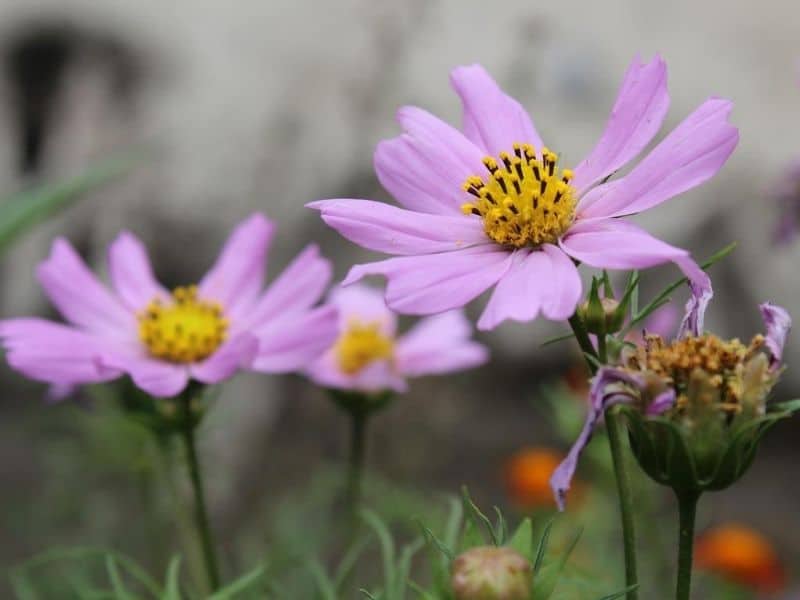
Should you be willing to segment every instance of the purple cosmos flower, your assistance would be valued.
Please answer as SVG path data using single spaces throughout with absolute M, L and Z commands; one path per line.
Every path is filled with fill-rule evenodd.
M 677 396 L 676 388 L 681 382 L 651 371 L 644 365 L 639 365 L 636 371 L 628 366 L 614 367 L 601 367 L 593 379 L 589 395 L 589 410 L 582 431 L 565 459 L 554 472 L 550 481 L 560 510 L 564 509 L 565 499 L 580 456 L 607 408 L 619 403 L 638 405 L 646 415 L 659 415 L 672 408 Z M 787 311 L 781 307 L 768 303 L 759 305 L 766 332 L 761 342 L 755 341 L 750 348 L 745 348 L 737 340 L 731 341 L 728 347 L 741 352 L 741 356 L 736 359 L 740 367 L 751 358 L 751 354 L 763 344 L 769 357 L 769 375 L 766 384 L 767 391 L 775 382 L 773 375 L 779 371 L 783 348 L 791 325 L 791 319 Z M 689 301 L 684 323 L 702 323 L 707 301 Z M 703 334 L 701 329 L 688 328 L 680 334 L 680 338 L 697 338 Z M 716 344 L 699 345 L 701 351 L 710 356 Z M 679 360 L 685 360 L 687 353 L 680 352 Z M 738 376 L 748 371 L 746 367 L 739 369 Z M 733 357 L 730 349 L 725 350 Z M 713 338 L 719 342 L 714 336 L 703 336 Z
M 471 325 L 461 311 L 452 311 L 420 320 L 413 328 L 403 335 L 397 335 L 397 316 L 387 308 L 382 293 L 361 284 L 333 290 L 329 303 L 337 309 L 339 316 L 339 334 L 334 344 L 308 368 L 307 373 L 317 384 L 332 388 L 372 393 L 388 390 L 402 392 L 407 389 L 406 378 L 434 374 L 442 374 L 472 368 L 488 361 L 488 351 L 484 346 L 470 339 L 472 331 Z
M 558 155 L 544 145 L 529 116 L 517 101 L 506 95 L 480 65 L 456 68 L 450 80 L 464 106 L 461 132 L 418 107 L 404 107 L 397 115 L 405 134 L 379 144 L 375 154 L 375 167 L 379 180 L 404 208 L 366 200 L 336 199 L 311 203 L 326 223 L 360 246 L 398 257 L 353 267 L 344 283 L 352 283 L 367 275 L 383 275 L 388 278 L 387 305 L 401 313 L 430 314 L 461 307 L 491 287 L 496 286 L 477 326 L 489 330 L 505 320 L 529 321 L 541 313 L 552 321 L 571 317 L 581 296 L 581 282 L 574 261 L 605 269 L 640 269 L 670 261 L 678 265 L 698 286 L 708 287 L 708 280 L 686 251 L 657 240 L 622 217 L 644 211 L 711 178 L 722 166 L 738 142 L 738 131 L 726 121 L 733 105 L 717 97 L 705 101 L 623 178 L 608 182 L 607 178 L 634 159 L 657 134 L 669 106 L 665 63 L 657 57 L 647 64 L 635 59 L 627 71 L 604 133 L 590 154 L 572 170 L 561 168 Z
M 113 292 L 93 275 L 66 239 L 55 240 L 49 257 L 38 266 L 37 274 L 44 291 L 69 324 L 61 324 L 33 317 L 0 321 L 0 334 L 9 364 L 24 375 L 62 390 L 81 384 L 104 382 L 129 374 L 137 386 L 153 396 L 166 397 L 180 393 L 191 379 L 213 385 L 233 375 L 240 367 L 271 373 L 295 371 L 320 355 L 337 336 L 335 307 L 312 308 L 321 296 L 330 279 L 331 267 L 314 246 L 308 246 L 262 294 L 264 263 L 275 225 L 260 214 L 252 215 L 234 230 L 216 262 L 197 286 L 180 287 L 170 293 L 156 281 L 144 246 L 133 234 L 123 231 L 109 247 L 108 268 Z

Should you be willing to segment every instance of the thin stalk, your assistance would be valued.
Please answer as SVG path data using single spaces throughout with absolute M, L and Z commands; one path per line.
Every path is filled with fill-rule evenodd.
M 617 487 L 622 525 L 626 586 L 628 590 L 626 594 L 627 600 L 635 600 L 639 597 L 635 586 L 638 582 L 636 548 L 636 539 L 632 488 L 623 449 L 622 438 L 622 427 L 618 413 L 612 407 L 605 411 L 605 422 Z
M 350 450 L 348 464 L 348 471 L 347 500 L 349 509 L 353 515 L 357 514 L 361 503 L 366 441 L 366 428 L 368 416 L 366 411 L 355 408 L 349 412 L 351 419 L 351 427 Z
M 200 541 L 209 585 L 212 592 L 218 590 L 220 583 L 219 570 L 210 528 L 203 484 L 201 471 L 196 450 L 195 437 L 195 424 L 191 412 L 191 397 L 188 393 L 182 398 L 184 414 L 183 424 L 181 432 L 185 447 L 187 464 L 194 495 L 194 512 L 195 524 Z
M 632 489 L 623 450 L 621 427 L 618 417 L 613 410 L 606 410 L 605 415 L 605 421 L 617 487 L 620 508 L 625 564 L 626 600 L 637 600 L 638 576 L 637 572 L 636 541 Z M 583 352 L 591 373 L 596 374 L 597 366 L 589 357 L 595 357 L 601 364 L 605 364 L 606 357 L 605 342 L 604 336 L 598 336 L 598 350 L 595 349 L 580 317 L 575 312 L 568 321 Z
M 678 494 L 679 516 L 679 536 L 678 569 L 676 592 L 676 600 L 689 600 L 690 596 L 693 556 L 694 533 L 696 510 L 699 494 L 691 493 Z

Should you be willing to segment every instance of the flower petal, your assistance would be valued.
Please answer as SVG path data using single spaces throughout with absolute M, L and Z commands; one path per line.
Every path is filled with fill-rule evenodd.
M 308 207 L 320 210 L 322 220 L 349 240 L 371 250 L 397 255 L 410 255 L 434 253 L 455 250 L 473 245 L 490 243 L 485 233 L 481 218 L 473 215 L 435 215 L 406 210 L 385 203 L 366 200 L 333 199 L 309 203 Z
M 189 380 L 189 368 L 185 365 L 174 364 L 147 357 L 142 355 L 127 355 L 117 354 L 102 357 L 101 362 L 105 367 L 118 369 L 128 373 L 136 386 L 152 396 L 161 398 L 175 396 L 184 390 Z
M 500 280 L 478 322 L 478 328 L 484 330 L 493 328 L 506 319 L 524 322 L 534 320 L 541 310 L 550 320 L 564 320 L 574 313 L 581 294 L 581 282 L 577 270 L 572 262 L 561 249 L 549 244 L 528 254 L 524 251 L 515 252 L 515 264 Z
M 289 318 L 270 322 L 266 325 L 253 331 L 259 342 L 258 352 L 251 366 L 253 370 L 271 373 L 281 373 L 294 371 L 302 368 L 318 357 L 334 343 L 338 335 L 338 316 L 333 306 L 324 306 Z
M 241 316 L 251 307 L 262 287 L 265 268 L 266 253 L 274 232 L 275 225 L 260 213 L 256 213 L 238 225 L 227 240 L 218 258 L 212 268 L 203 278 L 198 286 L 201 297 L 218 301 L 223 305 L 227 314 L 235 319 Z
M 60 238 L 53 241 L 50 256 L 37 267 L 37 275 L 40 283 L 51 301 L 63 316 L 70 322 L 91 332 L 111 336 L 118 339 L 135 336 L 135 316 L 122 305 L 92 273 L 70 244 L 65 240 Z
M 154 298 L 169 299 L 169 294 L 155 279 L 146 248 L 138 238 L 129 232 L 125 231 L 120 233 L 110 247 L 108 260 L 109 274 L 114 290 L 128 309 L 135 312 L 145 308 Z
M 204 361 L 190 366 L 190 374 L 195 380 L 208 384 L 216 384 L 234 375 L 238 370 L 248 368 L 255 357 L 259 346 L 258 340 L 249 333 L 243 333 L 231 339 L 222 345 L 217 351 Z
M 354 319 L 362 323 L 381 323 L 380 331 L 385 335 L 394 337 L 397 326 L 397 315 L 388 308 L 382 292 L 365 284 L 354 284 L 346 287 L 337 287 L 331 291 L 328 303 L 336 308 L 339 318 L 340 331 L 344 331 Z
M 688 336 L 700 336 L 704 330 L 704 317 L 706 309 L 713 296 L 713 290 L 710 278 L 689 256 L 678 259 L 675 262 L 687 276 L 691 294 L 685 306 L 685 314 L 679 328 L 677 337 L 682 338 Z
M 117 378 L 122 374 L 121 370 L 104 366 L 101 361 L 102 357 L 114 351 L 113 345 L 102 338 L 66 325 L 36 318 L 25 318 L 0 321 L 0 337 L 6 352 L 6 360 L 12 368 L 32 379 L 53 384 L 63 389 L 79 384 L 104 382 Z
M 638 213 L 653 207 L 668 199 L 705 182 L 720 170 L 738 143 L 738 130 L 726 121 L 733 105 L 728 101 L 714 98 L 706 101 L 679 125 L 645 158 L 626 176 L 608 185 L 595 188 L 583 197 L 576 210 L 582 218 L 612 217 Z
M 784 308 L 770 303 L 762 303 L 759 307 L 766 329 L 765 340 L 765 344 L 771 355 L 771 367 L 774 368 L 779 365 L 782 359 L 783 349 L 789 332 L 791 328 L 792 322 L 790 315 Z
M 312 243 L 300 253 L 267 288 L 252 310 L 245 319 L 231 324 L 232 332 L 245 331 L 253 327 L 262 325 L 270 319 L 281 318 L 307 310 L 320 299 L 332 276 L 332 269 L 330 261 L 321 256 L 318 247 Z
M 625 74 L 623 81 L 604 132 L 597 144 L 586 159 L 575 167 L 575 176 L 571 184 L 580 192 L 622 167 L 639 154 L 660 129 L 669 107 L 669 96 L 667 90 L 667 71 L 665 62 L 657 55 L 650 63 L 641 63 L 638 57 L 633 60 Z
M 386 300 L 389 307 L 398 312 L 408 314 L 432 314 L 462 307 L 493 285 L 504 275 L 510 266 L 512 254 L 493 245 L 485 245 L 447 253 L 395 258 L 352 267 L 342 285 L 348 285 L 368 275 L 383 275 L 387 277 Z
M 550 482 L 559 510 L 564 511 L 566 498 L 580 455 L 591 439 L 595 428 L 607 408 L 620 403 L 631 404 L 637 400 L 637 392 L 645 389 L 648 384 L 643 377 L 623 370 L 611 367 L 601 367 L 593 379 L 590 391 L 588 412 L 583 428 L 564 461 L 558 466 L 551 477 Z M 675 400 L 674 390 L 669 389 L 656 397 L 648 408 L 648 414 L 659 414 L 671 407 Z
M 407 391 L 408 386 L 403 376 L 396 371 L 390 361 L 384 360 L 371 363 L 353 375 L 346 375 L 338 366 L 333 350 L 327 352 L 307 368 L 306 373 L 316 384 L 324 387 L 372 393 L 389 390 L 401 393 Z
M 505 94 L 494 80 L 482 66 L 476 64 L 457 68 L 452 71 L 450 78 L 451 84 L 461 99 L 463 107 L 463 117 L 462 128 L 466 136 L 488 154 L 496 157 L 502 151 L 511 152 L 514 143 L 530 143 L 540 152 L 543 145 L 541 138 L 536 130 L 528 113 L 516 100 Z
M 470 340 L 472 329 L 469 321 L 460 309 L 421 319 L 411 330 L 398 339 L 396 349 L 396 363 L 398 371 L 408 377 L 446 373 L 469 369 L 485 363 L 489 358 L 489 351 L 485 346 Z

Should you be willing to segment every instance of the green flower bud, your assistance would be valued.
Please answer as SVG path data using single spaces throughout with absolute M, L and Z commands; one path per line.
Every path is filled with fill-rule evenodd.
M 483 546 L 469 549 L 457 557 L 453 563 L 451 583 L 456 600 L 530 600 L 533 576 L 531 563 L 522 555 L 509 547 Z

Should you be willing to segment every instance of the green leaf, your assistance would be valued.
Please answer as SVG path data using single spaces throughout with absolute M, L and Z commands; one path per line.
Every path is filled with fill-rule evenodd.
M 495 528 L 495 537 L 498 546 L 504 545 L 508 536 L 508 528 L 507 523 L 499 507 L 493 506 L 494 510 L 497 516 L 497 520 Z
M 451 549 L 455 549 L 458 541 L 458 535 L 461 528 L 464 513 L 463 504 L 458 498 L 450 498 L 451 508 L 445 528 L 443 538 L 444 544 Z
M 170 561 L 167 572 L 167 577 L 165 591 L 162 600 L 181 600 L 180 585 L 180 568 L 181 560 L 179 556 L 175 556 Z
M 348 576 L 354 568 L 360 556 L 364 551 L 368 545 L 369 539 L 362 539 L 357 542 L 349 549 L 341 560 L 334 575 L 334 585 L 337 590 L 341 587 Z
M 536 600 L 547 600 L 553 593 L 557 585 L 563 569 L 567 561 L 577 544 L 582 534 L 582 527 L 575 536 L 563 554 L 555 561 L 546 565 L 537 571 L 535 567 L 535 573 L 532 598 Z
M 124 174 L 141 161 L 140 154 L 130 154 L 125 156 L 109 159 L 89 169 L 82 174 L 66 181 L 38 186 L 15 194 L 0 204 L 0 252 L 5 251 L 14 240 L 33 226 L 43 221 L 73 203 L 87 193 Z
M 533 568 L 534 574 L 538 573 L 542 565 L 550 534 L 556 517 L 552 517 L 546 524 L 536 550 Z
M 114 597 L 118 600 L 133 600 L 133 596 L 126 588 L 121 578 L 114 559 L 112 555 L 107 555 L 105 561 L 106 570 L 114 592 Z
M 474 525 L 479 530 L 482 524 L 490 536 L 492 544 L 496 546 L 500 545 L 494 528 L 491 522 L 488 518 L 474 503 L 469 496 L 466 486 L 462 487 L 462 497 L 465 513 L 467 517 Z
M 259 566 L 222 588 L 212 595 L 208 600 L 238 600 L 239 594 L 262 582 L 266 574 L 266 569 L 264 565 Z
M 508 543 L 509 547 L 532 560 L 533 538 L 533 530 L 531 518 L 525 518 L 515 531 Z
M 395 548 L 393 539 L 391 533 L 383 522 L 374 512 L 367 510 L 361 510 L 361 517 L 374 532 L 378 538 L 381 548 L 381 552 L 383 563 L 384 576 L 387 581 L 391 580 L 394 567 L 395 553 Z
M 418 525 L 422 531 L 425 541 L 431 546 L 440 552 L 442 556 L 446 558 L 448 561 L 452 561 L 455 557 L 453 551 L 432 532 L 433 531 L 418 520 Z
M 335 587 L 322 566 L 317 560 L 311 559 L 307 563 L 307 570 L 313 579 L 322 600 L 337 600 L 337 595 Z
M 603 596 L 598 600 L 615 600 L 624 596 L 629 592 L 636 590 L 640 585 L 637 583 L 617 592 Z

